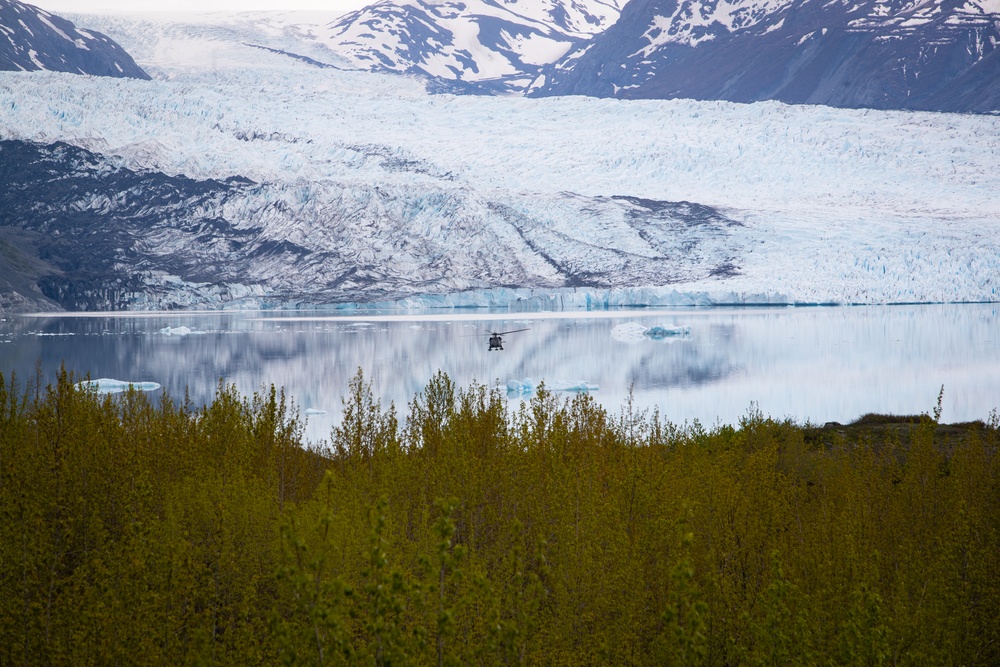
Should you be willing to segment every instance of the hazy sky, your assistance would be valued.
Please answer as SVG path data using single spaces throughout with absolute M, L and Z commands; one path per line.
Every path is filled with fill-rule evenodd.
M 376 0 L 22 0 L 28 3 L 56 13 L 61 12 L 90 13 L 109 10 L 116 11 L 151 11 L 160 10 L 183 11 L 244 11 L 267 10 L 326 10 L 341 11 L 371 4 Z

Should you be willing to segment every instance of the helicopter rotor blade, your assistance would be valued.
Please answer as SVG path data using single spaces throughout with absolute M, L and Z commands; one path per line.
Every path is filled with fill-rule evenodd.
M 520 329 L 509 331 L 504 332 L 486 331 L 482 333 L 466 334 L 461 335 L 460 337 L 470 337 L 493 336 L 503 336 L 508 334 L 531 330 L 528 328 L 523 328 L 525 329 Z

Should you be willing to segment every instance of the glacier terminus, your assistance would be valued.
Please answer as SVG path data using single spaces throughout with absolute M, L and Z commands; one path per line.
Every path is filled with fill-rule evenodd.
M 423 75 L 368 70 L 328 45 L 332 20 L 313 24 L 291 13 L 192 16 L 71 16 L 75 24 L 99 30 L 123 46 L 151 79 L 90 76 L 54 71 L 0 72 L 0 223 L 4 230 L 0 309 L 120 310 L 198 308 L 283 308 L 354 304 L 432 306 L 538 305 L 593 308 L 630 305 L 976 302 L 1000 301 L 1000 116 L 984 114 L 838 108 L 784 103 L 462 94 L 428 87 Z M 560 48 L 581 37 L 586 17 L 566 26 Z M 497 60 L 497 71 L 514 79 L 522 74 Z M 613 21 L 619 7 L 594 21 Z

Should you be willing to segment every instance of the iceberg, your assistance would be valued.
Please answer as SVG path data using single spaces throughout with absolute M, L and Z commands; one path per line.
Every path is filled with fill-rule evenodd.
M 648 339 L 659 341 L 689 338 L 691 333 L 690 325 L 676 326 L 655 325 L 649 328 L 634 322 L 630 322 L 614 327 L 611 332 L 612 339 L 631 344 L 636 344 Z
M 506 384 L 508 395 L 520 395 L 533 393 L 537 385 L 535 381 L 527 377 L 520 380 L 509 380 Z
M 159 330 L 159 333 L 170 336 L 202 335 L 208 333 L 204 331 L 193 330 L 186 326 L 182 326 L 176 327 L 172 327 L 168 326 Z
M 553 392 L 576 393 L 582 393 L 599 390 L 599 385 L 580 380 L 571 382 L 557 380 L 545 383 L 546 389 Z M 520 380 L 512 380 L 507 382 L 506 385 L 508 396 L 512 397 L 529 395 L 535 392 L 539 384 L 533 379 L 526 377 Z
M 553 381 L 549 387 L 552 391 L 572 393 L 584 393 L 592 391 L 596 391 L 600 389 L 599 385 L 583 381 L 567 382 L 557 381 Z
M 617 341 L 633 344 L 641 342 L 645 339 L 645 335 L 647 328 L 640 324 L 633 322 L 627 323 L 615 326 L 611 331 L 611 337 Z
M 83 381 L 76 384 L 76 388 L 85 391 L 93 391 L 100 394 L 112 394 L 121 393 L 131 388 L 137 391 L 149 392 L 161 389 L 161 384 L 154 382 L 140 382 L 124 381 L 107 378 L 99 378 L 101 379 Z
M 654 340 L 663 340 L 667 339 L 689 337 L 691 330 L 691 326 L 654 326 L 647 329 L 644 333 L 645 336 Z

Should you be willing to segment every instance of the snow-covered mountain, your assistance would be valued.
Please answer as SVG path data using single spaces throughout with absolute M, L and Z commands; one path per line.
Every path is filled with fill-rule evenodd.
M 114 41 L 101 33 L 76 27 L 72 22 L 34 6 L 11 0 L 0 0 L 0 70 L 15 71 L 32 71 L 43 70 L 116 77 L 149 78 L 128 53 Z
M 525 91 L 534 96 L 578 95 L 650 99 L 684 98 L 746 102 L 765 100 L 855 108 L 908 109 L 967 112 L 1000 112 L 1000 0 L 617 0 L 602 2 L 595 0 L 385 0 L 348 14 L 309 37 L 356 68 L 416 74 L 431 79 L 431 90 L 466 93 Z
M 582 94 L 606 97 L 719 99 L 744 102 L 767 100 L 846 107 L 986 112 L 1000 109 L 1000 1 L 988 0 L 632 0 L 624 8 L 618 22 L 587 43 L 578 45 L 533 84 L 532 95 Z
M 118 40 L 117 26 L 140 26 L 137 53 L 154 80 L 112 79 L 46 72 L 0 73 L 0 282 L 0 307 L 141 308 L 282 306 L 402 300 L 412 304 L 502 304 L 526 300 L 563 305 L 731 303 L 859 303 L 1000 300 L 1000 117 L 718 102 L 430 95 L 419 78 L 336 69 L 297 45 L 284 27 L 271 33 L 248 17 L 239 29 L 118 18 L 101 27 Z
M 528 85 L 543 68 L 614 23 L 625 0 L 383 0 L 346 15 L 331 25 L 321 39 L 332 50 L 350 59 L 356 67 L 426 75 L 453 90 L 519 90 Z

